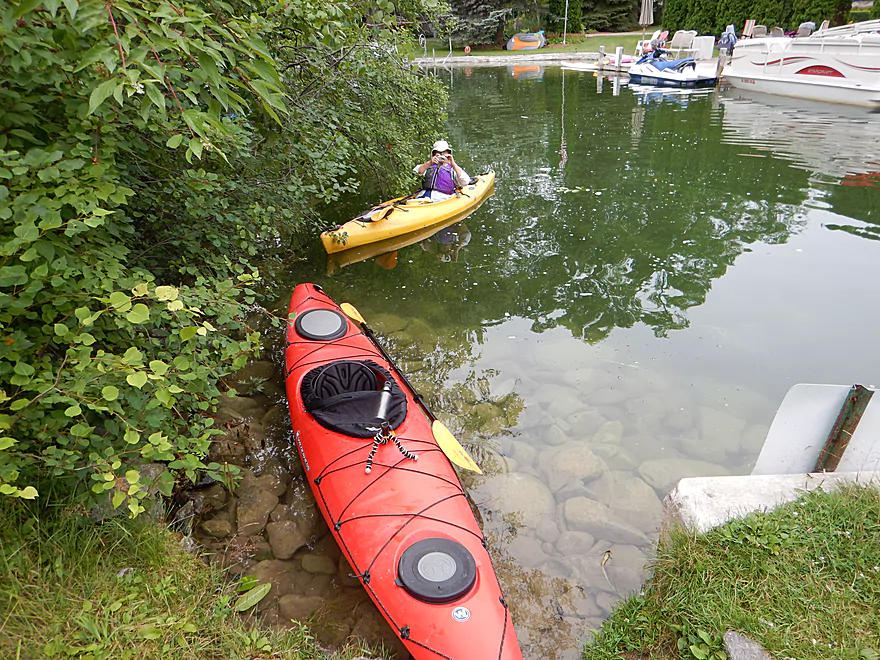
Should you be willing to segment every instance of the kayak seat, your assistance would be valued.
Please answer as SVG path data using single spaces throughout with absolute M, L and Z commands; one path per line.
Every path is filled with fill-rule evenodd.
M 304 406 L 321 426 L 338 433 L 358 438 L 373 438 L 377 431 L 381 392 L 383 385 L 389 381 L 391 388 L 391 401 L 386 418 L 392 430 L 396 428 L 406 419 L 407 404 L 405 395 L 389 372 L 373 361 L 340 360 L 313 369 L 304 376 L 300 391 Z

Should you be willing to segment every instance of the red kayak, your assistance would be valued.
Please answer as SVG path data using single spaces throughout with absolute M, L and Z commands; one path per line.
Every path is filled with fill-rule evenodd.
M 415 660 L 522 660 L 509 611 L 485 545 L 485 540 L 454 468 L 434 436 L 430 412 L 424 407 L 353 308 L 346 308 L 356 323 L 315 284 L 297 285 L 291 299 L 285 355 L 286 388 L 296 444 L 317 503 L 345 557 L 378 608 Z M 443 448 L 452 455 L 444 439 Z

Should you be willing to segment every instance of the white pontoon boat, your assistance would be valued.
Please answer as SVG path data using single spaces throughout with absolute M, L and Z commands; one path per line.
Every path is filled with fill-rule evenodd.
M 809 36 L 793 37 L 771 36 L 739 40 L 734 47 L 731 62 L 724 67 L 723 78 L 735 87 L 791 97 L 869 107 L 880 105 L 880 20 L 872 20 L 818 31 Z

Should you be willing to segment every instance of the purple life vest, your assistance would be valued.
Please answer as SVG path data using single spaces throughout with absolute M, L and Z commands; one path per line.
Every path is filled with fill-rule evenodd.
M 439 192 L 450 195 L 455 193 L 456 189 L 454 172 L 450 164 L 430 165 L 425 173 L 422 186 L 424 190 L 436 190 Z

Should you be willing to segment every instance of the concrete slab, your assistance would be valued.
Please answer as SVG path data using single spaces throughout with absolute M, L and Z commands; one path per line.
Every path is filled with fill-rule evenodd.
M 723 637 L 726 652 L 730 660 L 773 660 L 772 656 L 770 656 L 762 646 L 753 640 L 732 630 L 728 630 Z
M 682 479 L 664 500 L 663 529 L 668 529 L 670 525 L 678 524 L 700 533 L 704 533 L 733 519 L 742 518 L 753 512 L 767 512 L 781 504 L 796 500 L 805 492 L 820 488 L 829 493 L 845 483 L 871 484 L 880 488 L 880 472 L 872 471 L 806 474 L 757 475 L 718 477 L 698 477 Z

